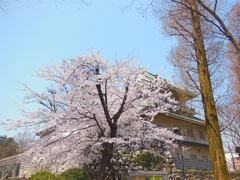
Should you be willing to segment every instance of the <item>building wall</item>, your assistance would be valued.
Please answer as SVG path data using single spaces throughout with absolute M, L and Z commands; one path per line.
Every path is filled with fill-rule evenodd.
M 172 156 L 172 158 L 177 169 L 182 169 L 182 164 L 183 161 L 184 168 L 185 169 L 195 169 L 208 170 L 212 170 L 212 162 L 209 153 L 208 148 L 190 147 L 188 146 L 186 150 L 182 149 L 183 153 L 183 160 L 182 162 L 181 156 L 181 153 L 179 149 L 176 150 L 171 152 Z
M 239 171 L 240 169 L 240 158 L 238 153 L 226 153 L 225 155 L 228 167 L 228 170 L 231 172 Z
M 192 118 L 185 118 L 180 116 L 162 115 L 157 115 L 154 120 L 154 123 L 162 127 L 164 127 L 168 128 L 173 131 L 175 128 L 179 128 L 180 135 L 184 136 L 184 140 L 182 143 L 182 147 L 180 147 L 174 151 L 171 152 L 173 160 L 175 164 L 175 165 L 178 169 L 182 169 L 182 163 L 183 163 L 185 169 L 195 169 L 208 170 L 212 170 L 212 162 L 209 153 L 208 147 L 207 132 L 206 127 L 203 121 Z M 181 149 L 182 151 L 183 156 L 183 160 L 182 162 L 181 156 Z
M 7 158 L 5 158 L 0 160 L 0 178 L 5 177 L 7 170 L 10 176 L 11 177 L 21 177 L 25 174 L 26 177 L 29 177 L 31 173 L 31 158 L 29 157 L 23 156 L 23 154 L 21 154 Z
M 157 115 L 154 120 L 153 123 L 154 123 L 162 127 L 165 127 L 171 129 L 169 130 L 173 130 L 174 127 L 178 127 L 180 131 L 180 135 L 184 136 L 184 139 L 187 141 L 195 142 L 204 144 L 208 145 L 207 135 L 207 131 L 203 120 L 201 123 L 201 121 L 197 122 L 200 124 L 196 124 L 192 122 L 191 121 L 189 117 L 189 121 L 182 120 L 171 116 L 163 115 Z
M 32 158 L 31 156 L 27 157 L 28 156 L 23 156 L 21 160 L 21 163 L 19 173 L 19 177 L 22 177 L 24 174 L 26 178 L 27 176 L 27 178 L 30 177 L 30 176 L 33 172 L 31 168 L 31 158 Z
M 17 156 L 8 157 L 10 158 L 1 159 L 0 162 L 0 178 L 4 177 L 6 174 L 7 173 L 8 173 L 10 177 L 18 177 L 19 175 L 20 166 L 21 160 L 19 155 L 15 155 Z

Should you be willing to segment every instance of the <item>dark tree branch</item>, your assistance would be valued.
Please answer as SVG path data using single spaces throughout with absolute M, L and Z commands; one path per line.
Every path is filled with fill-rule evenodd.
M 197 0 L 198 3 L 206 10 L 212 15 L 219 24 L 223 30 L 224 35 L 228 38 L 239 53 L 240 53 L 240 47 L 239 45 L 231 33 L 228 29 L 224 22 L 222 20 L 216 13 L 215 11 L 214 11 L 210 8 L 201 0 Z
M 125 88 L 125 91 L 123 99 L 120 107 L 118 111 L 113 117 L 113 123 L 116 124 L 119 118 L 123 112 L 124 108 L 127 98 L 127 94 L 129 89 L 128 84 Z

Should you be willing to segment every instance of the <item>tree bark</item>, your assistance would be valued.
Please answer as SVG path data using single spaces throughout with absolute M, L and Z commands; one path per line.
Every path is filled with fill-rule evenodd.
M 209 146 L 209 150 L 213 165 L 214 180 L 230 180 L 230 177 L 227 166 L 224 152 L 223 147 L 218 118 L 217 114 L 216 107 L 214 100 L 213 92 L 211 84 L 210 75 L 208 67 L 208 63 L 205 48 L 203 37 L 203 34 L 201 30 L 201 25 L 200 18 L 198 13 L 197 4 L 197 0 L 190 0 L 192 8 L 191 13 L 192 28 L 196 55 L 197 59 L 198 72 L 199 76 L 200 89 L 203 102 L 204 109 L 208 136 Z
M 102 154 L 99 164 L 99 176 L 97 177 L 96 178 L 100 180 L 103 180 L 107 178 L 109 180 L 115 180 L 115 171 L 113 166 L 112 165 L 111 160 L 113 156 L 113 143 L 106 143 L 108 142 L 102 144 L 103 148 L 101 152 Z

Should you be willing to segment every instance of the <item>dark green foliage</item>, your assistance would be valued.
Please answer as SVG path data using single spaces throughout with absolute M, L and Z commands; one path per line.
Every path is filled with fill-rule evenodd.
M 65 179 L 59 176 L 53 174 L 47 171 L 40 171 L 34 174 L 29 178 L 27 179 L 30 180 L 65 180 Z
M 153 180 L 162 180 L 162 177 L 158 177 L 154 176 L 156 177 L 151 177 L 148 179 Z
M 90 180 L 89 175 L 87 172 L 87 171 L 80 169 L 70 169 L 66 171 L 59 175 L 52 174 L 51 172 L 45 171 L 43 170 L 36 173 L 31 176 L 28 180 Z
M 18 154 L 18 145 L 13 138 L 9 138 L 5 136 L 0 136 L 0 159 L 1 159 L 13 156 Z
M 85 170 L 74 168 L 76 169 L 70 169 L 64 172 L 60 175 L 62 177 L 66 180 L 86 180 L 90 179 L 89 176 L 88 172 Z
M 236 173 L 237 177 L 240 177 L 240 170 L 237 170 Z
M 158 165 L 163 163 L 163 158 L 159 156 L 156 156 L 156 157 L 150 153 L 148 152 L 144 153 L 141 154 L 137 157 L 132 160 L 132 162 L 133 162 L 138 166 L 142 166 L 143 168 L 147 168 L 147 169 L 151 168 L 152 165 Z

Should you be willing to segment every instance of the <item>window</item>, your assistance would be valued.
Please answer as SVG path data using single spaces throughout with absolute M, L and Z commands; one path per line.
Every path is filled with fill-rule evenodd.
M 200 139 L 205 139 L 204 133 L 203 132 L 199 132 L 199 135 Z
M 196 163 L 197 162 L 196 155 L 191 155 L 191 159 L 192 163 Z
M 178 127 L 174 127 L 172 128 L 173 132 L 174 133 L 180 135 L 180 128 Z
M 203 162 L 204 164 L 208 164 L 208 156 L 203 156 Z
M 188 137 L 193 137 L 193 131 L 189 129 L 188 128 L 187 133 Z

